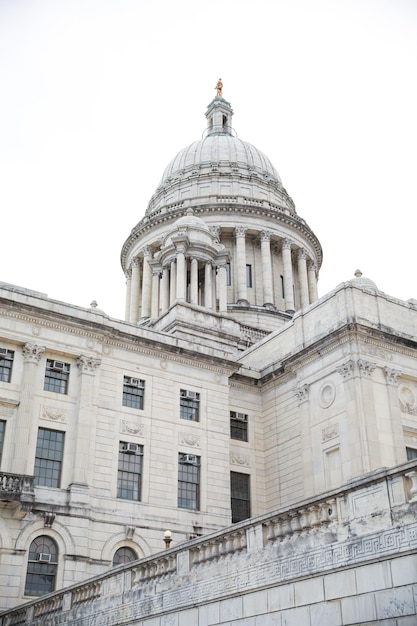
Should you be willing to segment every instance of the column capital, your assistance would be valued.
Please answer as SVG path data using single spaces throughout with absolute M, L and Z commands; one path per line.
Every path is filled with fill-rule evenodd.
M 38 364 L 42 353 L 47 349 L 43 346 L 39 346 L 35 344 L 30 343 L 26 343 L 22 348 L 22 352 L 24 357 L 24 363 L 30 362 Z
M 143 255 L 144 257 L 148 257 L 152 255 L 150 246 L 143 246 L 140 251 Z
M 401 371 L 387 367 L 384 367 L 383 370 L 385 374 L 387 384 L 392 384 L 390 385 L 397 386 L 398 384 L 398 380 L 401 375 Z
M 76 361 L 76 363 L 79 368 L 81 373 L 95 374 L 97 369 L 101 364 L 101 359 L 97 357 L 93 357 L 84 355 L 80 355 Z
M 221 230 L 220 226 L 216 225 L 211 225 L 209 228 L 211 234 L 215 237 L 219 239 Z
M 131 269 L 136 268 L 136 269 L 140 267 L 141 263 L 141 260 L 137 257 L 136 257 L 132 259 L 130 267 Z
M 238 226 L 236 228 L 235 226 L 234 233 L 236 238 L 241 238 L 245 237 L 245 235 L 248 229 L 246 228 L 248 227 Z
M 361 376 L 370 377 L 371 377 L 372 374 L 376 367 L 376 363 L 373 363 L 362 359 L 358 359 L 357 363 Z
M 290 249 L 291 251 L 291 247 L 293 242 L 289 238 L 285 238 L 284 240 L 283 238 L 281 245 L 283 249 Z
M 305 260 L 307 259 L 307 254 L 305 249 L 304 248 L 300 248 L 297 253 L 298 259 Z
M 260 238 L 261 242 L 270 242 L 271 238 L 271 232 L 266 230 L 262 230 L 260 233 Z
M 307 262 L 307 266 L 308 270 L 313 272 L 317 273 L 318 267 L 317 263 L 312 260 L 308 260 Z

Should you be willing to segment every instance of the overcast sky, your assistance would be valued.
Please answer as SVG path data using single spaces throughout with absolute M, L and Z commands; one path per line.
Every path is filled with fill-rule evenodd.
M 1 213 L 0 280 L 47 293 L 52 298 L 87 307 L 94 298 L 110 316 L 124 318 L 125 278 L 120 265 L 120 250 L 131 230 L 142 217 L 166 165 L 180 149 L 200 137 L 205 129 L 205 114 L 219 76 L 224 80 L 223 95 L 234 107 L 234 127 L 239 137 L 257 146 L 271 158 L 298 210 L 322 243 L 324 258 L 319 281 L 320 296 L 352 277 L 356 268 L 375 281 L 380 290 L 402 299 L 417 298 L 416 260 L 417 200 L 417 0 L 172 0 L 0 0 L 0 209 Z

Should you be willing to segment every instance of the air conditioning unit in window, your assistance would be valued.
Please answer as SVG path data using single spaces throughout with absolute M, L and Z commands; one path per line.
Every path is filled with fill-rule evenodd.
M 125 380 L 125 384 L 135 387 L 141 388 L 143 385 L 142 381 L 138 379 L 129 377 L 126 377 Z
M 63 362 L 57 361 L 53 361 L 52 364 L 52 368 L 54 369 L 63 371 L 65 368 L 65 363 Z
M 198 399 L 199 397 L 199 393 L 197 392 L 191 391 L 181 390 L 181 397 L 183 397 L 191 399 Z
M 198 465 L 198 457 L 195 455 L 188 454 L 184 454 L 182 460 L 184 464 Z
M 8 350 L 5 348 L 0 348 L 0 355 L 7 355 Z
M 42 562 L 51 562 L 52 560 L 52 555 L 47 553 L 38 553 L 36 556 L 36 560 Z
M 237 413 L 234 415 L 234 419 L 241 421 L 247 421 L 247 415 L 242 413 Z
M 124 450 L 124 451 L 129 453 L 132 454 L 136 454 L 139 452 L 140 448 L 138 444 L 132 443 L 126 443 Z

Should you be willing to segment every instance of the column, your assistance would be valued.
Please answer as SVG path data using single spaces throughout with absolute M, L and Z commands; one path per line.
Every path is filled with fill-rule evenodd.
M 174 304 L 176 297 L 176 262 L 174 259 L 171 263 L 170 272 L 170 305 Z
M 149 262 L 151 259 L 151 252 L 149 247 L 145 246 L 143 249 L 143 267 L 142 290 L 142 307 L 141 318 L 149 318 L 151 315 L 151 307 L 152 275 L 152 271 Z
M 164 267 L 162 271 L 162 275 L 160 287 L 160 291 L 161 313 L 166 312 L 169 307 L 169 267 Z
M 91 447 L 96 435 L 97 394 L 98 388 L 95 377 L 97 369 L 101 362 L 100 358 L 81 355 L 76 361 L 79 371 L 78 408 L 75 427 L 75 437 L 72 466 L 73 470 L 73 478 L 70 486 L 71 502 L 86 502 L 88 487 L 92 482 L 94 456 L 91 452 Z
M 196 258 L 192 258 L 191 260 L 190 293 L 190 300 L 191 304 L 198 304 L 198 261 Z
M 308 285 L 309 291 L 309 297 L 310 303 L 314 302 L 318 299 L 317 276 L 317 265 L 311 260 L 307 262 Z
M 247 296 L 246 277 L 246 257 L 245 234 L 247 229 L 240 226 L 235 228 L 236 246 L 236 260 L 237 282 L 237 302 L 239 303 L 248 304 Z
M 283 274 L 284 272 L 284 289 L 285 307 L 287 312 L 292 313 L 295 311 L 293 288 L 293 274 L 292 270 L 291 247 L 291 240 L 285 238 L 282 242 Z
M 205 262 L 205 275 L 204 298 L 204 306 L 209 309 L 213 309 L 212 290 L 212 266 L 211 262 Z
M 15 435 L 15 448 L 13 457 L 12 472 L 18 474 L 33 475 L 33 466 L 36 443 L 37 439 L 38 419 L 39 408 L 35 402 L 35 391 L 39 389 L 40 378 L 38 375 L 38 365 L 42 354 L 46 348 L 31 343 L 27 343 L 22 347 L 23 357 L 23 365 L 20 401 L 16 414 Z
M 261 231 L 261 248 L 262 264 L 263 286 L 263 306 L 274 305 L 273 291 L 272 268 L 270 245 L 270 233 L 267 231 Z
M 185 288 L 186 290 L 186 278 L 185 273 L 186 269 L 185 256 L 185 248 L 181 245 L 177 247 L 176 266 L 177 264 L 176 299 L 177 301 L 184 302 L 186 299 Z
M 159 301 L 160 281 L 161 269 L 159 265 L 152 267 L 152 286 L 151 309 L 151 317 L 154 319 L 159 316 Z
M 135 324 L 138 322 L 139 316 L 139 297 L 140 275 L 140 260 L 136 258 L 132 260 L 131 273 L 131 286 L 130 309 L 129 322 Z
M 297 256 L 298 262 L 298 274 L 300 286 L 300 290 L 301 308 L 306 308 L 309 304 L 309 294 L 307 274 L 307 266 L 306 253 L 304 249 L 300 249 Z
M 125 310 L 125 319 L 128 323 L 130 320 L 130 305 L 131 283 L 131 271 L 130 269 L 125 272 L 126 282 L 126 289 Z
M 227 280 L 226 264 L 223 264 L 218 267 L 217 281 L 219 305 L 219 313 L 227 313 L 227 291 L 226 278 Z

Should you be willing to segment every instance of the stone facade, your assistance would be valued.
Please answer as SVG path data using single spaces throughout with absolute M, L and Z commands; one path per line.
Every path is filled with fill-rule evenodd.
M 321 258 L 320 243 L 295 208 L 270 160 L 253 146 L 236 138 L 232 132 L 230 104 L 217 97 L 207 111 L 208 136 L 181 151 L 168 166 L 143 218 L 133 230 L 122 249 L 122 265 L 127 277 L 126 321 L 112 319 L 94 305 L 85 309 L 49 299 L 46 295 L 0 282 L 0 436 L 2 441 L 0 475 L 0 568 L 1 608 L 8 610 L 42 593 L 74 585 L 76 590 L 53 596 L 68 611 L 87 598 L 102 602 L 101 586 L 114 585 L 113 603 L 117 607 L 130 589 L 125 586 L 133 571 L 126 565 L 126 575 L 113 574 L 112 565 L 134 558 L 151 565 L 146 603 L 159 602 L 160 579 L 155 579 L 152 555 L 162 550 L 165 530 L 172 532 L 171 558 L 158 561 L 157 568 L 173 567 L 168 584 L 178 590 L 182 575 L 194 577 L 196 568 L 187 569 L 187 554 L 210 553 L 217 564 L 218 550 L 253 564 L 247 574 L 254 587 L 233 588 L 230 596 L 244 595 L 235 604 L 260 603 L 259 617 L 217 613 L 225 597 L 214 598 L 213 621 L 203 616 L 198 626 L 248 619 L 247 624 L 289 624 L 281 615 L 267 622 L 262 598 L 270 597 L 262 580 L 254 577 L 255 559 L 268 559 L 283 535 L 294 534 L 290 552 L 312 550 L 308 572 L 287 564 L 273 584 L 293 598 L 288 609 L 304 611 L 303 592 L 295 593 L 290 572 L 312 580 L 298 585 L 298 590 L 330 579 L 332 569 L 363 567 L 354 539 L 363 524 L 375 543 L 394 531 L 387 516 L 397 501 L 385 501 L 371 480 L 361 501 L 353 499 L 353 481 L 378 475 L 394 494 L 405 513 L 397 518 L 398 535 L 416 532 L 406 525 L 415 513 L 414 465 L 402 465 L 417 456 L 417 301 L 401 301 L 385 294 L 359 273 L 318 300 L 317 281 Z M 326 536 L 351 560 L 336 562 L 334 551 L 326 569 L 321 566 Z M 337 523 L 336 535 L 321 534 L 315 544 L 316 515 L 326 514 L 325 528 Z M 205 567 L 201 587 L 214 588 L 219 565 Z M 160 617 L 141 619 L 146 626 L 176 623 L 175 611 Z M 308 609 L 308 616 L 333 609 L 333 600 L 343 596 L 321 596 L 323 608 Z M 337 501 L 337 520 L 334 506 L 313 508 L 330 493 Z M 412 540 L 400 551 L 410 573 Z M 12 612 L 3 624 L 31 623 Z M 374 576 L 383 576 L 400 568 L 391 561 Z M 229 546 L 244 535 L 241 557 Z M 370 559 L 391 560 L 393 553 L 377 552 Z M 373 508 L 354 523 L 363 505 Z M 188 595 L 183 609 L 195 613 Z M 200 597 L 201 607 L 212 599 Z M 94 584 L 81 585 L 95 575 Z M 366 592 L 355 586 L 359 598 Z

